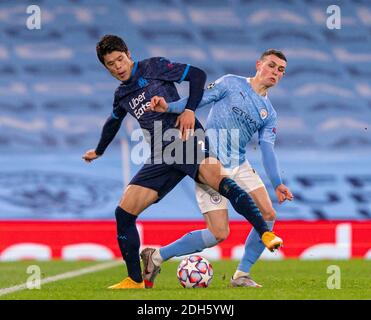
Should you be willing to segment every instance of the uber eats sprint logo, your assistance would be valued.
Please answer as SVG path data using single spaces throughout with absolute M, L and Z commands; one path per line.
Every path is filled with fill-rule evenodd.
M 30 30 L 37 29 L 41 29 L 41 10 L 39 6 L 35 5 L 31 5 L 29 6 L 28 6 L 26 11 L 29 16 L 27 19 L 26 24 L 27 28 Z

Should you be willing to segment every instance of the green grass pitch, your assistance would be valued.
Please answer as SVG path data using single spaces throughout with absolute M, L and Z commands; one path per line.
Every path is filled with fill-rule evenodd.
M 103 263 L 82 261 L 78 262 L 55 261 L 45 262 L 36 261 L 6 262 L 0 263 L 0 300 L 7 299 L 31 299 L 35 300 L 44 299 L 86 299 L 161 300 L 176 300 L 180 299 L 193 300 L 240 300 L 271 299 L 277 300 L 296 299 L 371 299 L 371 261 L 364 260 L 316 261 L 285 260 L 281 261 L 259 261 L 252 270 L 252 275 L 255 281 L 262 284 L 264 288 L 233 288 L 229 286 L 229 280 L 239 262 L 231 260 L 213 261 L 214 277 L 209 288 L 195 289 L 185 289 L 180 286 L 176 277 L 176 269 L 179 261 L 170 261 L 165 263 L 153 289 L 127 290 L 108 290 L 108 286 L 120 281 L 126 276 L 126 268 L 122 265 L 92 273 L 54 282 L 43 284 L 40 289 L 26 289 L 8 294 L 2 294 L 6 288 L 25 283 L 30 275 L 26 273 L 28 265 L 39 265 L 41 272 L 42 278 L 48 277 Z M 341 273 L 341 289 L 327 289 L 327 279 L 332 275 L 326 272 L 329 265 L 339 266 Z

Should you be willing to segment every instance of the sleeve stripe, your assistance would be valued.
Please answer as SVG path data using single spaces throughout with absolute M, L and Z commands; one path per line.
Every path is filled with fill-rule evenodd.
M 114 112 L 113 111 L 111 115 L 114 119 L 118 119 L 120 118 L 116 116 Z
M 184 80 L 188 73 L 190 66 L 188 63 L 183 73 L 181 79 L 177 82 L 180 83 Z

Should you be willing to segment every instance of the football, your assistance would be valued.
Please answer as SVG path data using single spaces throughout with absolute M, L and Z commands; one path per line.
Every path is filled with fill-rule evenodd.
M 177 269 L 177 277 L 181 285 L 185 288 L 205 288 L 209 286 L 212 280 L 213 276 L 213 270 L 212 266 L 207 259 L 201 256 L 197 255 L 192 255 L 183 259 L 180 263 Z

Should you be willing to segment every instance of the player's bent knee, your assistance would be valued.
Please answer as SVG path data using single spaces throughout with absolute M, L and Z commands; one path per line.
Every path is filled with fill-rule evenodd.
M 125 210 L 133 215 L 137 216 L 144 210 L 158 199 L 158 195 L 157 191 L 145 187 L 134 185 L 129 185 L 126 189 L 120 201 L 119 206 Z
M 214 236 L 216 239 L 218 243 L 219 243 L 227 239 L 230 233 L 230 229 L 229 228 L 223 229 L 225 228 L 221 229 L 220 229 L 213 232 Z
M 135 215 L 133 216 L 138 216 L 141 211 L 142 211 L 140 207 L 138 207 L 138 205 L 129 201 L 120 201 L 119 206 L 120 208 L 124 210 L 130 214 Z
M 148 206 L 142 202 L 134 197 L 128 198 L 130 197 L 125 197 L 120 201 L 119 205 L 122 209 L 131 214 L 137 216 Z

